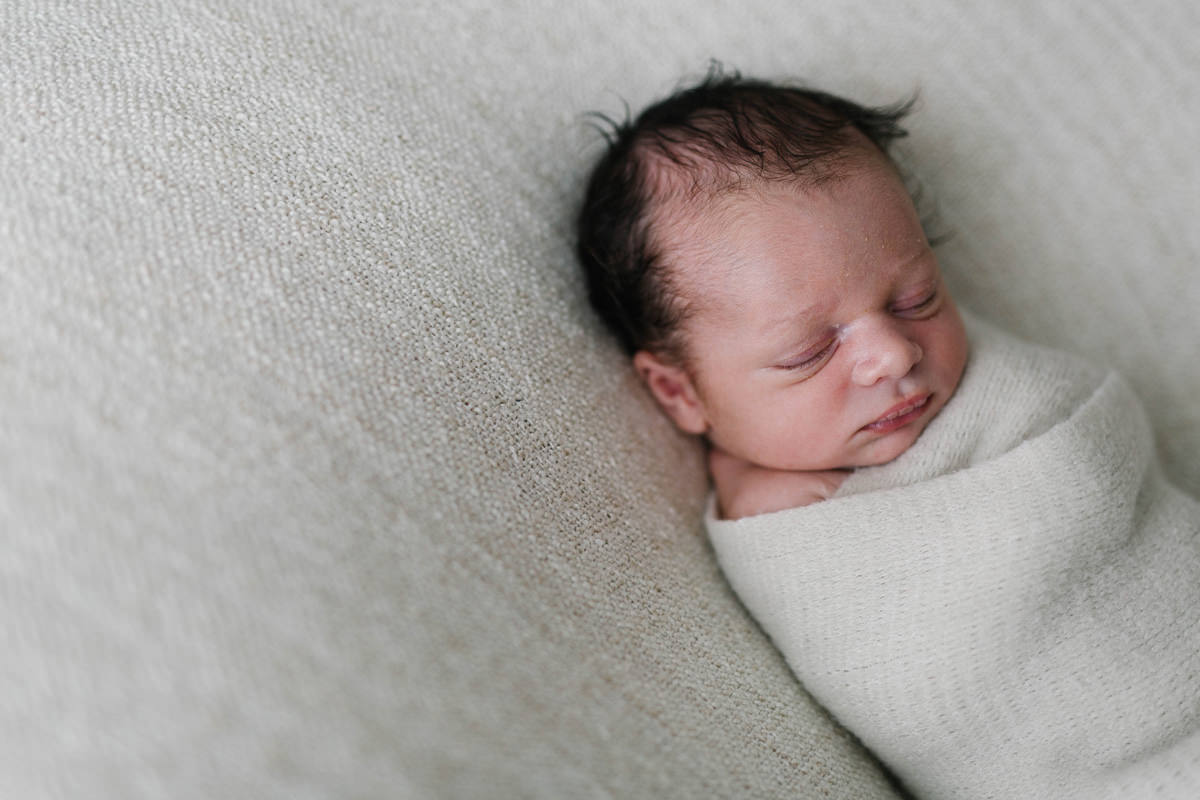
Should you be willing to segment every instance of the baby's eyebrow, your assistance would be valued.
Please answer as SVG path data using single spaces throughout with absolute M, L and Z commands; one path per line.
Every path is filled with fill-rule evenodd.
M 765 335 L 775 335 L 779 333 L 790 333 L 800 326 L 807 320 L 811 320 L 819 309 L 815 306 L 810 306 L 781 314 L 776 316 L 765 314 L 761 317 L 759 327 L 760 332 Z
M 763 339 L 772 343 L 772 348 L 781 347 L 793 347 L 803 345 L 815 332 L 822 314 L 830 309 L 831 303 L 819 303 L 790 310 L 777 316 L 764 314 L 758 326 L 759 332 Z
M 807 305 L 790 305 L 785 309 L 777 313 L 770 311 L 764 312 L 760 317 L 759 327 L 761 332 L 768 333 L 781 329 L 789 332 L 804 324 L 831 312 L 837 307 L 837 299 L 825 297 Z

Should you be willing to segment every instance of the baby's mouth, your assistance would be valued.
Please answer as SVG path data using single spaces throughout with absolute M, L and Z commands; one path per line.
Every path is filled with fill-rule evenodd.
M 875 432 L 889 432 L 902 427 L 918 419 L 928 407 L 932 393 L 906 400 L 891 409 L 881 418 L 863 427 L 863 430 Z

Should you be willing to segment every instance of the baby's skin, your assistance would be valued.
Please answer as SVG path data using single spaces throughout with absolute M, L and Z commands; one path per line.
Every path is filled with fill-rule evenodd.
M 634 355 L 634 366 L 664 410 L 682 431 L 703 435 L 710 446 L 709 463 L 721 517 L 731 519 L 804 505 L 830 498 L 852 468 L 887 463 L 908 449 L 954 393 L 962 374 L 968 350 L 964 327 L 904 184 L 888 159 L 865 140 L 845 155 L 836 176 L 815 186 L 770 181 L 743 187 L 690 212 L 668 209 L 661 235 L 676 289 L 690 308 L 682 328 L 689 362 L 682 366 L 643 349 Z
M 708 466 L 717 494 L 718 507 L 725 519 L 735 519 L 807 505 L 832 497 L 850 472 L 846 470 L 791 471 L 771 469 L 757 466 L 745 460 L 732 456 L 717 448 L 710 448 L 708 454 Z

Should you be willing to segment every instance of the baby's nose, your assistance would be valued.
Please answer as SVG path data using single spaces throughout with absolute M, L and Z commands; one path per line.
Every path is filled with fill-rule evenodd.
M 852 375 L 854 382 L 863 386 L 871 386 L 883 379 L 898 379 L 906 376 L 924 355 L 920 345 L 908 335 L 896 321 L 879 321 L 873 322 L 856 332 L 859 337 L 855 351 L 856 358 Z

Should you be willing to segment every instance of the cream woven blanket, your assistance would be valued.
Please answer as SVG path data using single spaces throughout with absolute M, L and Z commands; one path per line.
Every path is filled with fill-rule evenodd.
M 885 761 L 908 787 L 921 798 L 1200 798 L 1200 503 L 1167 483 L 1156 466 L 1151 430 L 1136 398 L 1117 375 L 1103 373 L 1061 353 L 1025 344 L 975 320 L 968 320 L 973 350 L 959 391 L 911 449 L 891 464 L 856 471 L 832 499 L 806 507 L 729 522 L 714 519 L 711 500 L 706 521 L 711 540 L 730 584 L 811 693 Z

